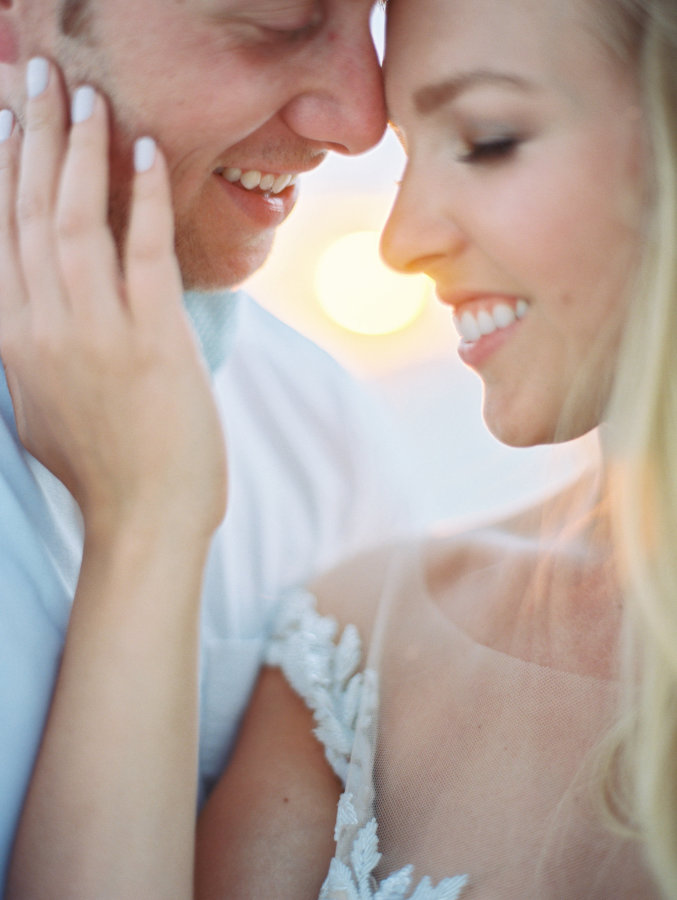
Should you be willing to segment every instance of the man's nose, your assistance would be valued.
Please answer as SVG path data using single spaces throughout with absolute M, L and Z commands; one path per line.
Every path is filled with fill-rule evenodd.
M 363 22 L 358 35 L 353 28 L 325 37 L 322 52 L 310 53 L 306 62 L 305 85 L 286 106 L 282 114 L 287 125 L 297 134 L 343 154 L 359 154 L 373 147 L 382 138 L 387 122 L 381 67 L 368 26 Z

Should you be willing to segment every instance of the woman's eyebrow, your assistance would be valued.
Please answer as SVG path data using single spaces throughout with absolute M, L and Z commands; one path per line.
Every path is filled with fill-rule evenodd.
M 430 114 L 443 105 L 453 100 L 461 93 L 474 87 L 485 85 L 496 85 L 517 88 L 527 91 L 531 91 L 535 89 L 533 84 L 521 76 L 489 70 L 475 70 L 468 72 L 462 73 L 439 82 L 421 87 L 414 92 L 413 99 L 417 112 L 422 115 Z

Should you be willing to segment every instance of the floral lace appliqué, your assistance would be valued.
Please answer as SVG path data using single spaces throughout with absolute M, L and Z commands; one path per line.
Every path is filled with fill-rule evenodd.
M 298 590 L 289 594 L 281 603 L 266 654 L 266 664 L 280 667 L 292 687 L 304 700 L 314 714 L 316 723 L 315 734 L 324 746 L 327 759 L 338 777 L 345 783 L 362 696 L 364 676 L 358 669 L 361 659 L 361 643 L 356 627 L 348 625 L 335 645 L 334 640 L 338 627 L 334 619 L 320 616 L 316 611 L 314 598 L 308 591 Z
M 353 842 L 348 865 L 336 858 L 331 862 L 329 872 L 322 888 L 319 900 L 458 900 L 468 881 L 467 875 L 444 879 L 435 887 L 427 876 L 419 882 L 414 891 L 410 893 L 414 866 L 409 865 L 391 874 L 379 883 L 373 874 L 381 858 L 378 848 L 377 822 L 375 818 L 371 818 L 357 833 Z M 350 794 L 343 794 L 339 803 L 337 829 L 356 824 L 357 817 Z
M 280 666 L 290 684 L 312 710 L 316 723 L 315 734 L 324 746 L 327 759 L 344 785 L 350 771 L 350 783 L 359 785 L 359 800 L 348 790 L 342 794 L 338 804 L 335 834 L 338 855 L 331 863 L 318 900 L 459 900 L 469 876 L 446 877 L 436 886 L 425 876 L 410 894 L 414 866 L 405 866 L 379 883 L 374 874 L 381 857 L 378 847 L 377 821 L 373 814 L 373 764 L 375 748 L 375 721 L 378 704 L 378 686 L 376 673 L 368 669 L 360 671 L 362 651 L 359 634 L 354 626 L 348 625 L 336 643 L 337 623 L 332 618 L 319 616 L 315 608 L 315 598 L 307 591 L 297 590 L 282 599 L 266 654 L 266 664 Z

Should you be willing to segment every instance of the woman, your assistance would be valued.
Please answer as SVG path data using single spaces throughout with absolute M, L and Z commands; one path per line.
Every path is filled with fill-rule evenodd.
M 381 244 L 387 261 L 403 272 L 426 271 L 460 328 L 460 355 L 483 379 L 485 420 L 495 435 L 514 446 L 572 439 L 601 424 L 602 462 L 564 492 L 510 519 L 465 534 L 429 539 L 350 563 L 312 587 L 321 614 L 339 619 L 339 644 L 328 620 L 317 615 L 313 596 L 301 593 L 283 602 L 269 656 L 316 714 L 317 734 L 345 788 L 337 809 L 336 850 L 321 898 L 601 898 L 677 896 L 676 663 L 674 535 L 674 362 L 666 344 L 677 299 L 675 232 L 677 149 L 677 9 L 673 2 L 522 0 L 389 0 L 385 78 L 390 115 L 408 153 L 407 168 Z M 229 831 L 229 786 L 242 779 L 237 765 L 257 744 L 245 729 L 239 754 L 201 819 L 200 876 L 209 884 L 230 861 L 219 837 Z M 249 716 L 256 733 L 256 697 Z
M 675 376 L 668 346 L 677 289 L 674 252 L 677 154 L 677 10 L 671 0 L 389 0 L 385 75 L 390 111 L 410 158 L 383 241 L 385 257 L 401 271 L 427 271 L 459 322 L 462 357 L 484 380 L 486 423 L 504 441 L 520 446 L 571 439 L 602 424 L 602 464 L 564 492 L 532 510 L 468 534 L 398 546 L 346 565 L 305 592 L 283 599 L 269 654 L 233 760 L 202 814 L 198 828 L 196 894 L 205 897 L 314 897 L 325 876 L 332 848 L 317 835 L 345 780 L 337 816 L 337 849 L 321 893 L 326 898 L 677 897 L 674 614 L 677 572 L 670 551 L 677 507 L 672 466 Z M 64 764 L 56 749 L 29 799 L 16 869 L 30 885 L 31 848 L 39 847 L 40 813 L 50 809 L 50 779 Z M 321 759 L 299 693 L 313 710 L 331 769 Z M 334 627 L 326 614 L 338 619 L 343 636 L 334 648 Z M 106 851 L 82 838 L 88 856 Z

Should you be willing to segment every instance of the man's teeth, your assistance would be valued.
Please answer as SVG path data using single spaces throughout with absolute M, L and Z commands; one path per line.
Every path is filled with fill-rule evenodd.
M 457 329 L 462 339 L 467 342 L 475 342 L 483 336 L 508 327 L 525 316 L 528 310 L 528 303 L 520 298 L 513 307 L 507 303 L 497 303 L 491 310 L 482 309 L 476 315 L 468 310 L 464 311 L 460 317 L 455 316 L 454 321 Z
M 247 190 L 259 190 L 276 194 L 280 193 L 290 185 L 296 183 L 296 176 L 291 174 L 281 174 L 263 173 L 258 170 L 248 170 L 244 171 L 239 168 L 228 167 L 218 172 L 230 183 L 238 183 Z

